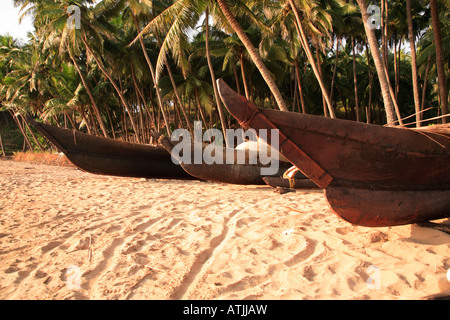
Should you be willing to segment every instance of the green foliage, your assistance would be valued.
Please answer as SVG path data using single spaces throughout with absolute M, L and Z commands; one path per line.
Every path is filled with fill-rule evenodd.
M 31 114 L 45 121 L 87 131 L 93 134 L 101 134 L 100 122 L 105 123 L 110 136 L 133 140 L 133 135 L 148 143 L 150 130 L 164 131 L 156 89 L 161 91 L 163 107 L 168 113 L 171 127 L 186 126 L 186 121 L 174 107 L 175 92 L 179 93 L 190 122 L 204 115 L 209 126 L 219 127 L 210 72 L 206 60 L 204 14 L 207 7 L 211 15 L 210 52 L 216 78 L 221 78 L 244 95 L 244 82 L 248 87 L 250 98 L 260 106 L 274 107 L 274 102 L 266 84 L 243 45 L 218 7 L 216 1 L 207 0 L 143 1 L 136 0 L 70 1 L 50 1 L 14 0 L 15 4 L 21 7 L 23 13 L 33 16 L 36 32 L 30 36 L 26 44 L 19 44 L 8 35 L 0 35 L 0 111 L 10 111 L 15 115 Z M 359 10 L 354 1 L 330 0 L 296 0 L 312 53 L 318 60 L 325 86 L 333 92 L 331 99 L 338 117 L 355 120 L 354 71 L 358 79 L 358 93 L 361 120 L 366 121 L 366 111 L 370 105 L 372 123 L 385 124 L 380 87 L 372 59 L 367 53 L 366 39 Z M 242 0 L 228 2 L 232 11 L 256 48 L 280 89 L 290 109 L 299 112 L 304 107 L 308 113 L 323 115 L 322 93 L 298 36 L 292 11 L 287 1 L 263 1 Z M 398 102 L 403 118 L 415 112 L 412 95 L 411 62 L 408 47 L 405 1 L 388 1 L 389 17 L 388 31 L 389 73 L 391 84 L 399 83 Z M 434 41 L 427 0 L 413 1 L 412 11 L 415 30 L 421 91 L 425 86 L 426 117 L 439 116 L 439 106 Z M 449 10 L 443 0 L 441 6 L 442 40 L 447 71 L 450 58 Z M 78 5 L 81 15 L 81 29 L 68 29 L 68 5 Z M 139 42 L 136 22 L 143 38 L 145 51 L 156 69 L 156 86 Z M 104 67 L 116 84 L 126 103 L 120 98 L 116 88 L 99 66 Z M 298 61 L 302 93 L 300 97 L 295 65 Z M 351 41 L 352 36 L 355 40 L 356 53 L 354 70 Z M 100 115 L 96 116 L 91 99 L 97 103 Z M 167 67 L 172 73 L 176 86 L 172 86 Z M 400 41 L 402 50 L 396 57 L 394 48 L 398 49 Z M 20 136 L 20 131 L 10 129 L 14 134 Z M 335 42 L 339 39 L 340 45 L 337 52 Z M 228 114 L 229 123 L 236 124 Z M 23 144 L 18 137 L 14 143 Z M 399 67 L 395 68 L 394 59 Z

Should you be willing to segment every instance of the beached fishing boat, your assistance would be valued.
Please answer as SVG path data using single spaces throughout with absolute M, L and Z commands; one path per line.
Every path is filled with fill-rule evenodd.
M 183 169 L 188 173 L 193 176 L 203 180 L 234 184 L 247 185 L 262 185 L 266 183 L 263 180 L 264 175 L 260 172 L 262 168 L 270 168 L 271 163 L 261 163 L 258 153 L 247 150 L 240 150 L 218 146 L 211 144 L 189 142 L 190 153 L 189 151 L 190 156 L 186 158 L 174 151 L 175 144 L 165 136 L 157 133 L 152 133 L 158 141 L 180 164 Z M 269 175 L 275 177 L 281 177 L 286 170 L 293 166 L 291 163 L 277 160 L 274 168 L 275 172 Z M 200 161 L 195 159 L 195 154 L 203 156 Z M 209 159 L 204 155 L 208 154 L 213 157 Z M 228 163 L 227 160 L 227 152 L 228 154 Z M 249 160 L 254 158 L 254 161 Z
M 254 128 L 258 134 L 259 129 L 277 129 L 279 139 L 280 153 L 318 186 L 325 190 L 325 195 L 332 210 L 343 219 L 353 224 L 374 227 L 390 226 L 414 223 L 450 217 L 450 125 L 433 126 L 422 129 L 412 129 L 396 127 L 389 127 L 268 109 L 261 109 L 229 88 L 224 81 L 218 80 L 220 95 L 227 109 L 245 128 Z M 268 130 L 268 144 L 273 138 Z
M 170 155 L 163 147 L 119 141 L 102 137 L 94 136 L 74 130 L 70 130 L 51 125 L 40 123 L 27 116 L 27 121 L 38 131 L 55 145 L 56 148 L 65 154 L 72 163 L 79 168 L 90 173 L 115 176 L 130 177 L 171 179 L 196 179 L 187 173 L 179 166 L 173 163 Z

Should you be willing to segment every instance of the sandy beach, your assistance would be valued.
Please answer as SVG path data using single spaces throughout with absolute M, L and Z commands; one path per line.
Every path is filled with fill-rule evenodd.
M 369 228 L 354 226 L 342 220 L 330 211 L 321 190 L 305 190 L 280 195 L 268 186 L 242 186 L 198 181 L 152 180 L 93 175 L 74 168 L 5 160 L 0 160 L 0 299 L 288 299 L 418 299 L 450 289 L 447 273 L 450 268 L 450 234 L 414 225 L 384 228 Z

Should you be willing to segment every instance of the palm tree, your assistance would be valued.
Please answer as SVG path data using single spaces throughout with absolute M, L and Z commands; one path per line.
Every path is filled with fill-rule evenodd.
M 401 74 L 400 76 L 401 53 L 401 48 L 402 42 L 404 38 L 408 37 L 408 26 L 407 19 L 404 17 L 407 16 L 406 9 L 406 5 L 404 1 L 397 1 L 389 3 L 389 26 L 391 33 L 391 39 L 390 37 L 391 46 L 394 50 L 393 54 L 394 68 L 394 92 L 395 100 L 397 103 L 399 92 L 400 86 L 400 82 Z
M 101 128 L 102 132 L 105 137 L 109 137 L 105 126 L 100 114 L 100 112 L 96 102 L 91 91 L 90 86 L 89 86 L 85 77 L 82 72 L 80 67 L 77 62 L 77 60 L 72 53 L 70 48 L 67 48 L 67 51 L 73 64 L 75 67 L 79 75 L 85 89 L 89 97 L 92 104 L 92 106 L 98 122 Z
M 299 36 L 309 62 L 318 81 L 321 89 L 323 98 L 326 102 L 330 116 L 335 119 L 335 114 L 329 94 L 323 82 L 322 75 L 320 70 L 316 64 L 311 50 L 308 44 L 308 42 L 299 14 L 298 10 L 293 0 L 289 0 L 290 7 L 294 14 L 295 18 L 295 25 L 297 29 L 298 35 Z M 326 110 L 323 111 L 327 114 Z M 316 62 L 319 63 L 319 61 Z
M 210 70 L 207 60 L 206 62 L 205 45 L 205 34 L 199 33 L 182 49 L 186 50 L 184 54 L 187 58 L 183 67 L 183 79 L 182 90 L 186 98 L 195 101 L 206 127 L 212 128 L 216 125 L 213 121 L 214 93 L 213 84 L 210 75 Z M 209 124 L 208 122 L 207 115 L 209 115 Z
M 355 95 L 355 103 L 356 121 L 359 122 L 360 120 L 359 104 L 358 91 L 358 85 L 357 76 L 356 65 L 355 40 L 353 34 L 351 37 L 352 54 L 353 68 L 354 89 Z
M 418 77 L 417 64 L 416 52 L 415 41 L 415 36 L 414 32 L 412 15 L 411 8 L 411 0 L 406 0 L 407 13 L 408 27 L 408 33 L 410 42 L 411 54 L 412 77 L 413 85 L 413 91 L 415 108 L 416 116 L 416 126 L 419 127 L 421 126 L 421 115 L 419 91 Z
M 133 42 L 151 29 L 152 29 L 156 32 L 164 30 L 166 35 L 160 46 L 160 52 L 156 63 L 155 80 L 157 82 L 160 76 L 163 66 L 166 65 L 167 55 L 171 48 L 174 55 L 179 52 L 180 42 L 184 37 L 183 32 L 190 28 L 198 21 L 200 14 L 206 10 L 210 4 L 205 2 L 179 0 L 165 7 L 163 11 L 149 22 L 146 27 L 144 27 Z M 226 134 L 226 123 L 222 107 L 216 89 L 215 91 L 217 106 L 219 112 L 224 134 Z M 214 73 L 211 69 L 211 76 L 214 80 Z M 215 86 L 215 81 L 213 81 L 213 86 Z M 207 53 L 207 57 L 209 57 L 209 53 Z M 206 29 L 209 33 L 209 28 Z
M 430 107 L 434 105 L 437 107 L 437 112 L 432 115 L 442 115 L 442 110 L 440 107 L 440 90 L 438 74 L 436 49 L 434 31 L 432 27 L 432 21 L 431 14 L 426 14 L 431 11 L 430 8 L 426 8 L 425 14 L 423 14 L 422 18 L 416 17 L 415 22 L 418 18 L 420 21 L 420 30 L 427 29 L 420 38 L 419 42 L 417 44 L 417 64 L 422 84 L 422 98 L 421 109 L 423 113 L 426 108 L 426 106 Z M 446 53 L 450 52 L 450 35 L 448 26 L 450 22 L 450 15 L 449 11 L 440 12 L 440 21 L 443 27 L 441 28 L 442 34 L 442 51 Z M 448 68 L 448 55 L 444 55 L 444 69 Z
M 215 51 L 220 51 L 221 55 L 223 58 L 223 64 L 222 71 L 225 71 L 227 67 L 233 72 L 235 79 L 237 92 L 240 94 L 240 85 L 239 78 L 236 66 L 238 65 L 240 66 L 241 76 L 241 80 L 244 87 L 244 94 L 248 100 L 250 97 L 250 90 L 247 79 L 246 70 L 246 51 L 244 46 L 238 37 L 234 34 L 232 34 L 223 39 L 224 46 L 220 49 L 216 49 Z
M 448 92 L 446 82 L 446 77 L 444 67 L 444 57 L 443 50 L 442 37 L 439 16 L 438 4 L 437 0 L 430 0 L 430 5 L 435 46 L 436 50 L 436 63 L 438 75 L 439 90 L 441 106 L 442 115 L 446 115 L 448 110 Z M 442 120 L 443 124 L 449 122 L 445 116 Z
M 2 136 L 2 131 L 0 126 L 0 145 L 2 153 L 2 155 L 0 156 L 5 157 L 6 155 L 6 153 L 4 148 Z
M 288 109 L 280 91 L 275 81 L 259 55 L 258 52 L 241 26 L 234 16 L 229 7 L 226 0 L 217 0 L 217 2 L 223 14 L 224 14 L 235 33 L 237 34 L 242 42 L 246 48 L 250 56 L 266 82 L 276 101 L 280 110 L 284 111 L 288 111 Z
M 36 7 L 36 19 L 35 23 L 42 26 L 40 30 L 43 37 L 45 37 L 47 42 L 51 41 L 51 39 L 58 37 L 60 38 L 60 54 L 64 54 L 65 49 L 66 50 L 79 75 L 89 97 L 97 120 L 105 137 L 108 137 L 107 129 L 102 118 L 100 110 L 93 96 L 89 85 L 72 51 L 77 50 L 80 33 L 75 29 L 71 29 L 67 23 L 61 23 L 61 21 L 67 21 L 68 17 L 66 9 L 68 6 L 72 4 L 72 1 L 58 3 L 48 2 Z M 84 5 L 84 1 L 78 1 L 76 4 L 82 12 L 82 25 L 84 29 L 89 22 L 86 18 L 89 11 Z M 72 48 L 70 45 L 72 43 Z
M 206 127 L 212 128 L 213 126 L 212 121 L 211 108 L 213 104 L 212 98 L 214 94 L 211 82 L 206 80 L 205 76 L 210 68 L 202 64 L 201 65 L 197 65 L 195 60 L 200 60 L 191 56 L 189 59 L 189 69 L 186 75 L 185 82 L 181 85 L 185 96 L 194 100 L 197 106 L 202 120 Z M 209 113 L 210 115 L 209 122 L 208 124 L 207 112 L 209 108 Z
M 46 56 L 41 54 L 43 48 L 42 42 L 38 42 L 36 38 L 31 37 L 30 42 L 24 46 L 17 45 L 12 39 L 7 39 L 6 46 L 2 46 L 1 51 L 1 64 L 7 66 L 0 91 L 3 97 L 2 104 L 15 121 L 24 138 L 24 140 L 31 150 L 33 145 L 28 137 L 29 133 L 37 146 L 42 150 L 42 145 L 28 126 L 23 117 L 23 113 L 41 113 L 44 102 L 52 95 L 48 77 L 49 71 Z
M 86 48 L 88 55 L 92 57 L 95 61 L 97 65 L 112 85 L 119 97 L 122 103 L 124 108 L 129 115 L 132 126 L 135 133 L 138 134 L 139 131 L 131 113 L 131 111 L 127 101 L 125 98 L 123 93 L 116 81 L 112 77 L 110 73 L 103 64 L 103 63 L 93 50 L 88 42 L 93 40 L 88 38 L 85 32 L 83 32 L 82 40 Z M 140 142 L 138 135 L 137 137 L 137 141 Z
M 2 109 L 10 111 L 30 147 L 39 146 L 20 114 L 29 112 L 40 116 L 43 121 L 85 130 L 89 133 L 115 137 L 121 131 L 127 140 L 149 141 L 149 128 L 165 128 L 190 127 L 192 118 L 201 119 L 209 128 L 218 127 L 223 130 L 236 124 L 227 114 L 214 90 L 215 78 L 224 78 L 259 106 L 278 105 L 261 72 L 256 72 L 257 66 L 241 38 L 246 36 L 290 109 L 319 115 L 336 113 L 344 118 L 363 121 L 365 105 L 367 122 L 384 123 L 385 115 L 390 125 L 400 118 L 399 104 L 402 114 L 415 114 L 418 124 L 427 109 L 427 115 L 438 116 L 445 111 L 448 93 L 443 97 L 442 88 L 446 88 L 439 63 L 443 59 L 445 72 L 448 62 L 448 12 L 440 11 L 441 34 L 436 36 L 439 26 L 432 28 L 431 8 L 426 1 L 383 1 L 382 56 L 374 30 L 361 33 L 362 14 L 356 10 L 363 0 L 356 6 L 353 1 L 331 0 L 238 1 L 190 0 L 162 1 L 140 0 L 104 0 L 95 3 L 91 0 L 55 1 L 13 0 L 22 7 L 22 13 L 34 16 L 35 36 L 25 45 L 10 45 L 3 41 L 0 48 L 0 101 Z M 81 29 L 68 29 L 66 7 L 71 4 L 79 5 L 82 20 Z M 411 54 L 400 47 L 407 36 L 411 45 Z M 240 26 L 240 33 L 234 31 L 228 19 Z M 318 96 L 322 96 L 322 103 L 317 103 Z M 9 133 L 2 130 L 3 138 Z M 199 32 L 193 28 L 200 24 Z M 433 1 L 438 5 L 443 1 Z M 419 97 L 422 101 L 418 108 Z
M 364 23 L 364 27 L 368 40 L 380 83 L 388 125 L 393 125 L 396 121 L 396 116 L 393 104 L 391 100 L 390 91 L 390 87 L 385 70 L 385 66 L 380 54 L 378 43 L 374 31 L 370 25 L 369 27 L 369 15 L 367 11 L 367 6 L 364 0 L 357 0 L 358 5 L 361 11 L 361 13 Z
M 189 130 L 193 135 L 193 130 L 192 125 L 191 123 L 185 107 L 180 97 L 180 95 L 177 89 L 177 86 L 170 66 L 168 61 L 166 59 L 165 61 L 165 66 L 171 82 L 172 87 L 174 90 L 175 98 L 176 96 L 179 105 L 181 109 L 186 122 Z M 158 34 L 158 30 L 155 30 L 155 34 L 157 38 L 158 44 L 160 46 L 161 46 L 160 39 Z M 139 34 L 139 29 L 138 32 Z
M 223 133 L 225 138 L 226 146 L 228 146 L 229 142 L 226 138 L 226 131 L 227 127 L 222 105 L 220 100 L 217 86 L 214 72 L 211 60 L 209 44 L 209 10 L 210 9 L 206 8 L 205 13 L 205 35 L 206 51 L 206 55 L 209 68 L 213 87 L 214 91 L 214 95 L 216 99 L 217 108 L 218 110 Z
M 149 57 L 144 43 L 144 39 L 141 32 L 137 16 L 141 14 L 148 14 L 150 9 L 144 4 L 139 3 L 135 0 L 128 0 L 128 7 L 131 12 L 132 19 L 138 34 L 138 38 L 146 61 L 151 74 L 154 86 L 156 92 L 158 105 L 163 117 L 169 137 L 171 135 L 171 131 L 169 123 L 168 117 L 164 108 L 162 99 L 160 89 L 158 85 L 156 73 L 152 63 Z M 190 131 L 192 131 L 191 125 L 183 107 L 183 109 L 185 118 Z M 167 72 L 171 75 L 169 67 Z M 172 85 L 174 85 L 172 77 L 171 77 Z M 181 101 L 179 98 L 179 102 L 182 107 Z

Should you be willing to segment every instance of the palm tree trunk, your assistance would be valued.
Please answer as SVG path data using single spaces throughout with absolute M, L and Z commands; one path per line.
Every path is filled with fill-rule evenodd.
M 195 96 L 195 100 L 197 104 L 197 107 L 199 110 L 201 118 L 204 123 L 205 127 L 208 127 L 208 123 L 207 122 L 205 113 L 201 104 L 198 92 L 198 88 L 196 87 L 194 88 Z
M 333 95 L 335 80 L 337 71 L 337 67 L 339 52 L 339 46 L 340 38 L 338 37 L 337 36 L 336 43 L 335 60 L 333 73 L 331 85 L 330 90 L 330 100 L 332 104 L 333 102 Z
M 398 105 L 397 100 L 395 96 L 395 92 L 393 90 L 391 85 L 387 67 L 385 67 L 384 70 L 385 72 L 388 85 L 389 93 L 392 100 L 393 106 L 394 104 L 394 109 L 398 119 L 399 125 L 403 125 L 403 122 L 401 117 L 400 110 Z
M 353 35 L 351 37 L 352 46 L 353 60 L 353 71 L 354 85 L 355 101 L 356 121 L 360 123 L 359 107 L 358 88 L 357 76 L 356 67 L 356 58 L 355 47 L 355 43 Z
M 366 51 L 368 67 L 369 87 L 369 99 L 366 114 L 367 123 L 371 123 L 372 122 L 371 112 L 372 106 L 371 108 L 372 102 L 373 82 L 373 78 L 371 70 L 370 62 L 370 58 L 369 47 L 368 43 L 366 41 Z
M 322 81 L 323 77 L 322 73 L 322 69 L 320 57 L 320 51 L 318 43 L 316 41 L 315 46 L 315 53 L 316 57 L 317 67 L 321 81 Z M 328 92 L 324 93 L 322 90 L 322 105 L 325 118 L 326 117 L 330 116 L 329 115 L 327 100 L 326 100 L 325 93 L 328 97 Z
M 397 94 L 393 91 L 390 80 L 388 66 L 388 35 L 387 37 L 388 31 L 388 4 L 387 0 L 382 0 L 381 16 L 382 46 L 382 59 L 384 67 L 384 71 L 386 75 L 386 78 L 391 99 L 399 124 L 401 125 L 403 124 L 399 108 L 397 101 Z
M 394 88 L 395 98 L 398 103 L 398 94 L 397 85 L 399 78 L 399 73 L 397 57 L 397 29 L 394 34 L 394 46 L 393 44 L 394 50 L 394 79 L 395 90 Z
M 234 63 L 233 67 L 233 71 L 235 79 L 235 80 L 237 91 L 238 94 L 241 95 L 241 91 L 240 87 L 238 74 L 236 69 L 236 65 Z
M 113 135 L 113 139 L 116 139 L 115 133 L 114 122 L 113 122 L 109 111 L 107 107 L 105 106 L 107 105 L 104 105 L 108 118 L 111 129 L 112 135 Z M 71 122 L 74 129 L 76 129 L 74 123 Z M 69 118 L 70 120 L 70 117 Z
M 412 76 L 414 100 L 416 116 L 416 127 L 420 127 L 421 116 L 420 107 L 419 89 L 418 78 L 417 65 L 416 54 L 414 34 L 413 23 L 411 9 L 411 0 L 406 0 L 407 11 L 408 29 L 410 43 L 411 53 Z
M 399 41 L 397 53 L 397 72 L 398 76 L 395 85 L 395 89 L 396 95 L 398 98 L 400 83 L 400 72 L 401 58 L 402 40 L 400 37 Z
M 299 36 L 308 59 L 312 67 L 312 68 L 323 94 L 323 97 L 326 101 L 331 118 L 335 118 L 335 113 L 327 90 L 324 84 L 321 76 L 317 66 L 314 60 L 311 50 L 308 45 L 306 36 L 304 32 L 302 24 L 296 7 L 293 0 L 289 0 L 289 3 L 295 16 L 296 20 L 296 26 Z
M 245 95 L 248 100 L 250 100 L 250 95 L 246 78 L 245 70 L 244 65 L 244 55 L 245 54 L 241 53 L 239 59 L 240 59 L 241 73 L 242 80 L 244 87 Z
M 89 122 L 86 117 L 84 110 L 83 106 L 82 108 L 81 106 L 78 111 L 80 114 L 82 118 L 82 123 L 84 122 L 86 125 L 87 130 L 88 134 L 92 134 L 92 131 L 90 127 Z
M 3 144 L 2 135 L 1 126 L 0 128 L 0 145 L 2 153 L 2 156 L 5 157 L 6 155 L 6 154 Z
M 102 119 L 100 113 L 99 109 L 96 103 L 89 86 L 83 75 L 79 66 L 72 54 L 69 47 L 67 50 L 69 54 L 69 56 L 73 63 L 79 75 L 85 89 L 89 97 L 96 116 L 101 129 L 104 136 L 107 138 L 109 137 L 106 128 Z
M 172 96 L 174 108 L 174 118 L 175 116 L 174 125 L 176 125 L 178 121 L 178 124 L 179 122 L 178 128 L 182 128 L 183 126 L 181 115 L 179 109 L 178 103 L 177 102 L 175 97 L 175 100 L 173 96 Z
M 378 76 L 382 93 L 386 115 L 388 125 L 393 125 L 396 120 L 396 116 L 394 108 L 390 96 L 389 84 L 386 76 L 384 63 L 381 57 L 377 39 L 376 38 L 374 31 L 368 24 L 369 16 L 367 12 L 367 6 L 364 0 L 357 0 L 361 13 L 363 19 L 364 25 L 365 30 L 371 50 Z
M 174 80 L 173 75 L 170 68 L 169 64 L 166 59 L 165 64 L 166 68 L 173 88 L 175 93 L 175 96 L 177 100 L 183 114 L 183 116 L 187 124 L 189 130 L 193 135 L 193 130 L 192 125 L 191 123 L 185 107 L 181 100 L 179 93 L 178 93 L 176 84 Z
M 27 122 L 24 120 L 22 116 L 21 115 L 22 121 L 22 122 L 24 125 L 25 132 L 27 128 L 28 129 L 34 141 L 38 146 L 41 151 L 44 152 L 45 152 L 45 149 L 29 126 Z
M 387 46 L 388 39 L 387 35 L 388 19 L 388 5 L 387 0 L 382 0 L 381 3 L 381 17 L 382 37 L 382 55 L 384 63 L 387 71 L 388 68 L 388 44 Z
M 72 127 L 72 128 L 76 130 L 76 124 L 74 119 L 72 118 L 73 114 L 72 112 L 72 114 L 68 114 L 68 116 L 67 116 L 70 123 Z M 114 131 L 112 131 L 112 132 L 114 136 Z
M 448 95 L 446 82 L 446 78 L 444 66 L 444 58 L 442 44 L 442 39 L 437 0 L 430 0 L 430 4 L 432 20 L 432 24 L 435 43 L 436 51 L 436 63 L 438 75 L 438 80 L 440 97 L 441 105 L 441 111 L 442 115 L 446 115 L 448 108 Z M 442 118 L 442 123 L 447 123 L 448 121 L 446 117 Z
M 431 58 L 428 58 L 427 64 L 425 72 L 423 86 L 422 91 L 422 95 L 421 110 L 424 110 L 425 108 L 425 102 L 427 85 L 429 73 L 431 62 Z
M 292 107 L 292 112 L 295 112 L 295 108 L 297 104 L 299 112 L 299 113 L 301 112 L 299 100 L 298 95 L 298 80 L 296 76 L 294 74 L 294 82 L 293 86 L 291 81 L 290 84 L 290 91 L 293 96 Z M 295 67 L 296 66 L 291 66 L 290 70 L 293 67 L 293 71 L 295 74 Z M 292 74 L 292 71 L 291 72 Z
M 147 117 L 150 121 L 150 122 L 154 127 L 156 130 L 156 123 L 154 117 L 151 113 L 147 105 L 144 95 L 141 90 L 137 85 L 136 88 L 136 89 L 140 97 L 143 102 L 144 106 L 144 110 L 147 116 Z M 151 136 L 150 137 L 151 139 Z
M 134 84 L 136 100 L 136 106 L 139 110 L 138 115 L 140 126 L 142 140 L 141 141 L 145 143 L 146 139 L 146 133 L 144 123 L 143 115 L 143 111 L 141 107 L 140 97 L 138 91 L 139 91 L 135 75 L 133 62 L 131 60 L 130 65 L 133 83 Z
M 19 117 L 16 117 L 15 113 L 13 110 L 9 109 L 9 111 L 12 117 L 15 121 L 21 132 L 24 138 L 24 144 L 28 145 L 29 149 L 32 150 L 33 149 L 31 144 L 18 118 Z
M 278 106 L 280 110 L 284 111 L 288 111 L 288 108 L 276 83 L 269 71 L 263 62 L 257 51 L 243 29 L 233 15 L 230 10 L 225 0 L 217 0 L 219 6 L 222 12 L 225 16 L 232 27 L 246 48 L 253 61 L 263 77 L 276 100 Z
M 297 79 L 297 83 L 299 92 L 300 100 L 302 109 L 302 113 L 306 114 L 306 110 L 304 98 L 302 84 L 299 65 L 298 63 L 298 59 L 297 57 L 294 61 L 295 65 L 295 70 Z
M 216 103 L 222 129 L 225 140 L 225 145 L 228 146 L 228 141 L 226 137 L 227 124 L 219 94 L 218 90 L 214 71 L 213 66 L 211 61 L 209 43 L 209 10 L 210 9 L 206 8 L 205 13 L 205 35 L 206 53 L 207 61 L 210 72 Z

